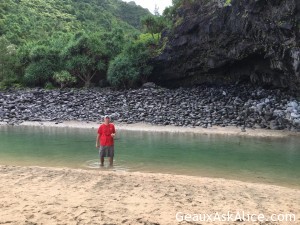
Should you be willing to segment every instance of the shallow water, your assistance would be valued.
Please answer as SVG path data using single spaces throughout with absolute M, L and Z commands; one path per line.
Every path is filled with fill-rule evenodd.
M 153 172 L 199 176 L 219 177 L 254 182 L 277 184 L 285 186 L 300 187 L 300 137 L 276 138 L 260 138 L 232 136 L 164 133 L 119 131 L 115 144 L 115 159 L 113 168 L 105 167 L 100 169 L 107 170 Z M 0 164 L 63 167 L 94 169 L 99 169 L 98 149 L 95 148 L 95 139 L 96 131 L 92 129 L 48 128 L 42 127 L 16 127 L 0 126 Z

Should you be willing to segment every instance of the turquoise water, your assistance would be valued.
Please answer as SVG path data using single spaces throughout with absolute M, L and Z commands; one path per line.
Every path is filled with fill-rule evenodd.
M 300 187 L 300 142 L 299 137 L 277 138 L 257 138 L 191 134 L 176 134 L 164 133 L 119 131 L 115 144 L 115 164 L 113 168 L 105 167 L 99 168 L 98 151 L 95 147 L 96 130 L 91 129 L 50 128 L 36 127 L 14 127 L 0 126 L 0 164 L 13 165 L 47 166 L 126 171 L 153 172 L 199 176 L 219 177 L 254 182 L 261 182 L 289 186 Z

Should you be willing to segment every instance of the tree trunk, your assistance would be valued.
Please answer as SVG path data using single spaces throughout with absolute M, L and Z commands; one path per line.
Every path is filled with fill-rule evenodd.
M 85 85 L 84 86 L 85 88 L 89 88 L 91 84 L 91 80 L 90 79 L 86 79 L 88 80 L 85 80 Z

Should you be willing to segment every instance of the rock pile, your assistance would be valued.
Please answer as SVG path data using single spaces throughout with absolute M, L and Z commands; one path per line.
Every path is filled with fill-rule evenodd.
M 102 116 L 106 114 L 111 115 L 114 121 L 128 123 L 145 122 L 160 125 L 191 126 L 190 127 L 200 126 L 204 128 L 214 126 L 240 126 L 243 130 L 249 128 L 263 128 L 277 130 L 287 130 L 300 131 L 300 102 L 294 97 L 278 89 L 274 90 L 268 90 L 261 88 L 255 88 L 251 86 L 201 86 L 190 88 L 167 89 L 148 85 L 136 90 L 114 91 L 109 89 L 93 90 L 47 90 L 39 89 L 12 91 L 0 92 L 0 121 L 10 124 L 18 124 L 24 121 L 54 121 L 58 122 L 70 120 L 89 121 L 100 121 Z

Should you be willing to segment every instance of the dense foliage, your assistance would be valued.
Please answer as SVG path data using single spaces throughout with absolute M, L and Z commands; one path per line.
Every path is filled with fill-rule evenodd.
M 16 54 L 16 46 L 10 43 L 4 36 L 0 37 L 0 81 L 1 81 L 0 85 L 0 89 L 4 88 L 8 86 L 12 86 L 18 83 L 18 79 L 16 76 L 15 66 L 17 65 Z
M 141 28 L 140 18 L 151 13 L 148 11 L 134 4 L 128 4 L 120 0 L 33 0 L 6 0 L 0 2 L 0 35 L 3 35 L 14 44 L 26 43 L 30 40 L 41 40 L 46 38 L 59 31 L 67 33 L 68 32 L 74 33 L 82 30 L 92 32 L 106 31 L 118 26 L 131 33 Z
M 134 2 L 126 3 L 120 0 L 21 0 L 7 0 L 0 3 L 0 62 L 0 89 L 21 86 L 59 87 L 63 88 L 68 86 L 85 87 L 104 85 L 108 84 L 120 88 L 127 88 L 139 85 L 146 81 L 153 68 L 147 64 L 150 58 L 156 56 L 165 40 L 161 40 L 161 32 L 171 24 L 172 16 L 184 1 L 180 0 L 174 0 L 174 5 L 167 9 L 163 16 L 150 14 L 149 11 L 138 6 Z
M 142 29 L 141 17 L 151 15 L 149 11 L 132 3 L 126 3 L 120 0 L 21 0 L 7 0 L 0 2 L 0 88 L 23 85 L 30 86 L 59 86 L 64 87 L 68 85 L 84 86 L 89 87 L 93 82 L 97 84 L 102 79 L 106 80 L 106 73 L 109 61 L 116 57 L 123 50 L 125 41 L 137 38 Z
M 111 61 L 108 71 L 108 80 L 112 86 L 124 88 L 133 87 L 145 82 L 152 71 L 152 67 L 148 65 L 148 61 L 155 53 L 154 47 L 152 50 L 151 46 L 158 46 L 158 34 L 143 34 L 136 40 L 132 41 L 126 45 L 122 53 L 118 55 L 115 59 Z

